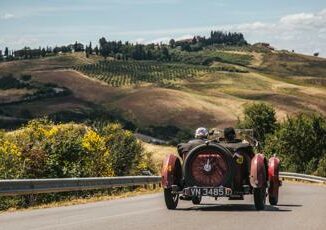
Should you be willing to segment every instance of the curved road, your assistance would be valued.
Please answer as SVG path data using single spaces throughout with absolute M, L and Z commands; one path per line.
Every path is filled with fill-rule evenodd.
M 110 201 L 106 201 L 66 207 L 21 211 L 10 213 L 5 213 L 0 215 L 0 230 L 45 230 L 54 229 L 58 230 L 87 229 L 95 230 L 100 229 L 107 230 L 116 229 L 120 230 L 124 229 L 141 230 L 149 229 L 153 230 L 182 229 L 186 230 L 197 229 L 202 229 L 206 230 L 215 229 L 258 229 L 262 230 L 275 229 L 279 230 L 326 229 L 326 186 L 303 184 L 282 183 L 279 206 L 267 206 L 265 211 L 256 211 L 253 206 L 253 200 L 252 196 L 246 196 L 245 200 L 241 201 L 230 201 L 223 199 L 216 201 L 211 198 L 204 199 L 202 205 L 193 206 L 191 202 L 183 201 L 179 203 L 178 210 L 171 211 L 166 209 L 163 202 L 162 194 L 149 195 Z

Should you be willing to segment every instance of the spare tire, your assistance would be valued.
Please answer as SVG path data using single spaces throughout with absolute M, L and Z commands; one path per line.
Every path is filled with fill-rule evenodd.
M 183 165 L 183 169 L 184 181 L 186 186 L 212 187 L 216 187 L 221 186 L 231 187 L 235 169 L 233 158 L 231 152 L 225 148 L 217 144 L 206 144 L 200 145 L 190 151 L 187 156 L 185 160 Z

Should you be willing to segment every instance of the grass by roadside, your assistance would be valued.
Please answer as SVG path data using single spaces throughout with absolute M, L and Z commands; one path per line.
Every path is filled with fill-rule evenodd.
M 91 196 L 79 197 L 71 197 L 64 200 L 42 204 L 32 205 L 28 207 L 21 208 L 11 208 L 6 210 L 0 211 L 0 214 L 11 212 L 20 211 L 25 211 L 39 209 L 50 208 L 75 205 L 84 204 L 95 202 L 112 200 L 131 197 L 142 195 L 152 194 L 157 193 L 163 191 L 161 190 L 163 189 L 158 186 L 157 185 L 154 189 L 153 186 L 147 186 L 147 188 L 141 187 L 139 187 L 131 191 L 123 188 L 119 189 L 114 189 L 110 192 L 106 194 L 101 193 L 103 192 L 96 193 Z
M 317 186 L 326 186 L 326 183 L 318 183 L 314 182 L 306 181 L 299 180 L 286 178 L 287 179 L 282 179 L 282 181 L 284 181 L 288 183 L 295 184 L 305 184 Z

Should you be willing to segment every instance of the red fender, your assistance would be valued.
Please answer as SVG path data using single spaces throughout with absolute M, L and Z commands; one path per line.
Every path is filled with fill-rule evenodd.
M 268 190 L 269 195 L 274 197 L 278 197 L 279 186 L 281 185 L 279 178 L 279 172 L 280 160 L 276 157 L 274 156 L 270 158 L 268 164 L 268 179 L 270 186 Z
M 256 154 L 251 161 L 250 178 L 250 183 L 252 187 L 257 188 L 261 188 L 267 185 L 267 165 L 266 160 L 263 154 Z
M 172 154 L 168 155 L 167 155 L 163 162 L 162 173 L 162 181 L 161 181 L 163 189 L 164 188 L 171 188 L 172 185 L 178 185 L 180 182 L 182 174 L 181 165 L 180 159 L 176 156 Z

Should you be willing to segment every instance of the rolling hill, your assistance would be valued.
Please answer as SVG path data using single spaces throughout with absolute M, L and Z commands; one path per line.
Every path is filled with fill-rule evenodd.
M 63 54 L 42 59 L 22 60 L 0 63 L 0 75 L 10 74 L 19 79 L 22 74 L 31 75 L 30 85 L 49 85 L 55 88 L 60 87 L 68 90 L 70 94 L 23 101 L 24 96 L 34 94 L 34 87 L 26 88 L 0 90 L 0 125 L 4 128 L 11 128 L 28 119 L 47 115 L 58 120 L 83 120 L 107 117 L 132 123 L 134 127 L 145 129 L 149 127 L 166 127 L 173 126 L 183 129 L 193 129 L 199 126 L 209 126 L 207 127 L 234 125 L 242 113 L 242 109 L 245 104 L 258 101 L 273 104 L 276 108 L 278 120 L 288 115 L 302 111 L 326 114 L 326 59 L 281 51 L 270 51 L 255 49 L 251 46 L 247 48 L 229 47 L 210 47 L 204 50 L 196 52 L 177 51 L 174 62 L 129 61 L 103 60 L 100 56 L 92 55 L 87 59 L 83 53 Z M 213 62 L 197 64 L 208 58 Z

